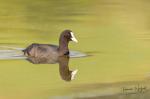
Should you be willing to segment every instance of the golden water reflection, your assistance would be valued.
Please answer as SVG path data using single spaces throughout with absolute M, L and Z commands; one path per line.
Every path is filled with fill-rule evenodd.
M 77 72 L 77 70 L 72 71 L 72 70 L 69 69 L 69 56 L 65 55 L 67 56 L 64 56 L 58 57 L 57 61 L 52 59 L 52 58 L 47 57 L 45 58 L 28 57 L 27 59 L 28 61 L 34 64 L 51 64 L 58 63 L 59 65 L 59 71 L 60 75 L 63 80 L 68 81 L 74 80 L 75 76 Z

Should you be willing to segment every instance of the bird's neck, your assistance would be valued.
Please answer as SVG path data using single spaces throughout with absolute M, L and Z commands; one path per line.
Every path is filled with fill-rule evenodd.
M 64 39 L 60 38 L 59 43 L 59 50 L 58 48 L 60 55 L 60 56 L 67 55 L 69 54 L 68 41 Z

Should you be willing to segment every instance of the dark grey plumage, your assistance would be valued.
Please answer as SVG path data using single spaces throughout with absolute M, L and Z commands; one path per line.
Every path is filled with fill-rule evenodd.
M 77 41 L 72 33 L 72 31 L 70 30 L 64 30 L 61 34 L 59 40 L 59 46 L 50 44 L 42 44 L 34 43 L 30 45 L 24 50 L 23 49 L 24 55 L 26 55 L 28 57 L 35 57 L 40 59 L 45 58 L 53 58 L 51 59 L 56 60 L 59 56 L 68 55 L 69 55 L 69 50 L 68 45 L 69 41 L 74 41 L 78 42 Z

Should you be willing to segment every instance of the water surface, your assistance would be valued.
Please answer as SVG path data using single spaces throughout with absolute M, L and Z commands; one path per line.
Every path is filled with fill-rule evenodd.
M 11 47 L 24 48 L 33 43 L 47 43 L 58 44 L 58 38 L 60 33 L 65 29 L 71 29 L 76 35 L 79 42 L 78 44 L 70 43 L 69 45 L 70 49 L 88 54 L 91 57 L 77 58 L 71 58 L 69 62 L 69 67 L 71 70 L 78 69 L 78 73 L 73 81 L 69 82 L 62 80 L 59 74 L 59 68 L 58 64 L 33 64 L 23 59 L 16 60 L 7 58 L 4 60 L 0 60 L 0 98 L 5 99 L 49 99 L 53 98 L 57 99 L 65 97 L 69 98 L 86 99 L 102 99 L 107 98 L 114 99 L 112 97 L 119 98 L 120 94 L 122 99 L 132 98 L 138 99 L 140 94 L 141 98 L 142 99 L 149 96 L 146 92 L 132 95 L 127 96 L 122 94 L 122 87 L 136 86 L 139 84 L 142 86 L 146 86 L 147 90 L 149 89 L 150 63 L 150 32 L 149 28 L 150 2 L 147 0 L 134 0 L 130 1 L 116 0 L 94 0 L 90 1 L 84 0 L 73 1 L 67 0 L 63 1 L 57 0 L 7 0 L 0 0 L 0 46 L 7 46 Z M 5 52 L 0 52 L 0 58 Z M 1 48 L 2 51 L 5 48 Z M 7 55 L 10 55 L 8 51 Z

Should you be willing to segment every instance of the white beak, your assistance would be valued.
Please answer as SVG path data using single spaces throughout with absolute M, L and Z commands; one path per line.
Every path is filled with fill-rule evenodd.
M 71 80 L 74 80 L 75 78 L 76 73 L 77 75 L 78 70 L 77 69 L 73 71 L 72 70 L 71 76 Z
M 77 43 L 78 43 L 78 41 L 75 37 L 73 32 L 69 32 L 71 33 L 71 40 Z

